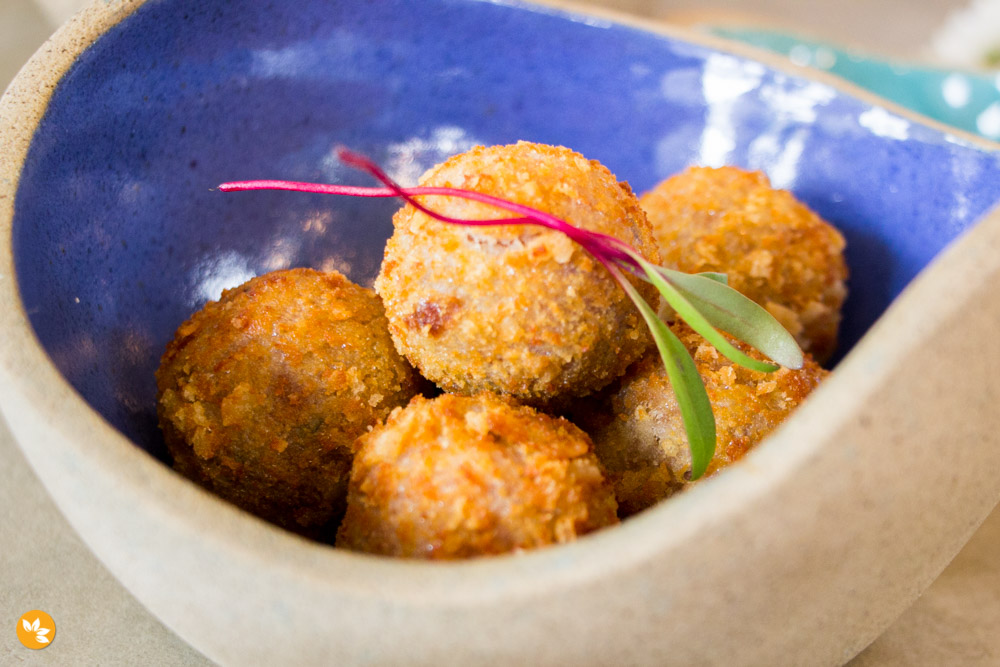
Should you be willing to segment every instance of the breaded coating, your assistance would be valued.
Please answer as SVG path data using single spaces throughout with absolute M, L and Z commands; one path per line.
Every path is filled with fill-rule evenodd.
M 614 486 L 621 518 L 635 514 L 689 485 L 690 451 L 675 395 L 659 355 L 654 350 L 630 369 L 614 392 L 608 392 L 602 403 L 579 410 L 577 422 L 592 435 L 598 456 Z M 703 338 L 683 323 L 671 327 L 691 354 L 705 385 L 716 421 L 717 435 L 716 451 L 705 477 L 736 461 L 774 430 L 808 395 L 828 373 L 807 355 L 800 370 L 782 368 L 772 373 L 749 370 L 728 360 Z M 750 346 L 729 338 L 743 352 L 760 361 L 765 358 Z
M 375 554 L 426 559 L 454 559 L 524 550 L 568 541 L 602 527 L 617 523 L 616 506 L 611 488 L 604 478 L 588 437 L 571 423 L 487 393 L 471 397 L 444 394 L 432 400 L 417 396 L 406 408 L 393 411 L 386 423 L 360 438 L 351 479 L 347 512 L 338 534 L 337 546 Z
M 823 364 L 835 350 L 842 305 L 846 296 L 847 267 L 843 256 L 845 241 L 838 231 L 785 191 L 772 188 L 767 177 L 762 172 L 750 172 L 734 167 L 710 168 L 694 167 L 665 181 L 639 199 L 653 228 L 664 266 L 687 272 L 717 271 L 728 274 L 730 285 L 764 307 L 792 333 L 802 348 Z
M 587 394 L 612 382 L 652 343 L 641 316 L 612 276 L 589 254 L 560 232 L 527 225 L 470 227 L 439 222 L 407 205 L 394 216 L 394 234 L 388 243 L 375 288 L 385 302 L 391 333 L 398 349 L 428 378 L 447 391 L 470 395 L 484 390 L 513 396 L 533 405 L 545 405 L 556 397 Z M 581 228 L 602 232 L 626 241 L 653 261 L 658 253 L 647 221 L 627 183 L 619 183 L 607 168 L 566 148 L 521 142 L 515 145 L 480 147 L 454 157 L 430 170 L 420 181 L 424 186 L 449 186 L 493 195 L 547 212 Z M 453 197 L 426 196 L 422 202 L 437 212 L 463 219 L 491 219 L 515 216 L 490 206 Z M 650 286 L 635 280 L 642 293 L 651 300 L 657 296 Z
M 355 285 L 339 273 L 296 269 L 265 274 L 224 293 L 219 301 L 211 302 L 181 325 L 165 352 L 157 372 L 159 420 L 176 470 L 236 505 L 288 529 L 313 537 L 332 539 L 345 504 L 354 440 L 415 394 L 421 380 L 392 346 L 382 305 L 372 290 Z

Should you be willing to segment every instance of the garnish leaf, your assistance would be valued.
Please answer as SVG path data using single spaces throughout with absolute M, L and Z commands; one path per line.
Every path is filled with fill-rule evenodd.
M 747 368 L 761 372 L 773 372 L 778 366 L 751 358 L 734 346 L 710 324 L 708 319 L 673 285 L 659 272 L 657 267 L 635 253 L 634 259 L 645 272 L 648 278 L 667 302 L 683 320 L 731 361 Z M 729 288 L 711 279 L 703 279 L 714 286 Z
M 694 275 L 660 267 L 655 267 L 656 272 L 664 278 L 693 305 L 696 310 L 713 326 L 748 344 L 781 366 L 793 369 L 801 368 L 803 364 L 803 354 L 794 337 L 764 308 L 738 291 L 703 274 Z
M 692 275 L 701 276 L 710 279 L 728 286 L 728 276 L 726 273 L 718 272 L 703 272 Z M 688 273 L 683 275 L 689 275 Z
M 630 283 L 617 267 L 608 268 L 639 310 L 651 331 L 678 403 L 691 454 L 691 480 L 697 480 L 705 473 L 714 455 L 716 444 L 716 426 L 712 409 L 704 384 L 692 358 L 684 345 Z

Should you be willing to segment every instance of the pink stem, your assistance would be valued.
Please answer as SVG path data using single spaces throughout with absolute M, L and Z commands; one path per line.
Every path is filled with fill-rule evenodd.
M 446 187 L 422 187 L 404 188 L 397 184 L 372 161 L 363 156 L 340 147 L 336 153 L 345 164 L 367 172 L 386 186 L 381 188 L 311 183 L 277 180 L 260 180 L 224 183 L 218 187 L 223 192 L 269 189 L 362 197 L 399 197 L 418 210 L 435 219 L 450 224 L 483 226 L 491 225 L 533 224 L 561 232 L 579 244 L 606 267 L 614 263 L 620 264 L 632 273 L 641 276 L 641 268 L 629 254 L 634 251 L 628 244 L 610 235 L 584 230 L 548 213 L 494 196 L 469 190 Z M 460 219 L 438 213 L 417 202 L 415 197 L 427 195 L 454 196 L 487 204 L 516 214 L 520 217 L 478 220 Z

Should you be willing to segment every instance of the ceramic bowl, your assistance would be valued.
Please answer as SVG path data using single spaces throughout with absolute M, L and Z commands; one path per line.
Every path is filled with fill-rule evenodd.
M 26 66 L 0 103 L 0 400 L 11 430 L 56 502 L 91 549 L 139 600 L 190 644 L 220 663 L 617 664 L 825 664 L 843 662 L 867 645 L 933 580 L 999 499 L 1000 351 L 993 335 L 1000 316 L 1000 216 L 987 213 L 1000 198 L 1000 155 L 995 146 L 936 127 L 815 73 L 754 60 L 704 40 L 596 16 L 512 3 L 453 0 L 260 3 L 201 0 L 103 0 L 69 22 Z M 573 544 L 525 554 L 446 564 L 395 561 L 339 551 L 282 532 L 210 496 L 168 469 L 155 423 L 153 370 L 172 332 L 193 309 L 256 272 L 299 265 L 339 268 L 361 283 L 374 277 L 394 205 L 270 192 L 225 195 L 212 189 L 222 181 L 251 178 L 365 182 L 330 157 L 341 143 L 371 155 L 404 182 L 441 158 L 475 144 L 519 140 L 564 144 L 603 162 L 640 191 L 689 164 L 732 163 L 764 170 L 845 232 L 852 274 L 839 362 L 828 382 L 777 433 L 740 464 L 667 503 Z

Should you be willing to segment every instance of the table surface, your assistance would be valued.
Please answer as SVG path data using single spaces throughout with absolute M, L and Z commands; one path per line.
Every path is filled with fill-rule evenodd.
M 52 501 L 22 455 L 5 424 L 0 417 L 0 664 L 202 665 L 212 664 L 165 627 L 117 582 L 75 534 Z M 1000 513 L 997 509 L 930 589 L 866 650 L 849 664 L 855 667 L 891 665 L 1000 665 L 1000 534 Z M 581 4 L 604 5 L 642 16 L 684 22 L 699 20 L 711 11 L 733 16 L 755 16 L 762 21 L 801 28 L 826 37 L 908 57 L 919 57 L 927 38 L 949 10 L 962 4 L 954 0 L 922 0 L 921 4 L 902 0 L 846 0 L 842 3 L 803 3 L 795 0 L 585 0 Z M 0 84 L 10 79 L 34 49 L 82 0 L 1 0 L 0 5 Z M 44 651 L 31 651 L 18 644 L 13 628 L 22 613 L 42 608 L 56 620 L 56 640 Z M 885 17 L 892 17 L 893 30 L 885 31 Z
M 148 613 L 135 598 L 120 585 L 80 540 L 44 490 L 0 417 L 0 641 L 0 664 L 204 665 L 212 664 Z M 1000 510 L 995 511 L 928 591 L 877 640 L 851 663 L 852 667 L 911 666 L 960 664 L 967 667 L 1000 665 L 1000 557 Z M 13 629 L 19 616 L 32 609 L 45 610 L 56 622 L 56 640 L 43 651 L 31 651 L 19 645 Z

